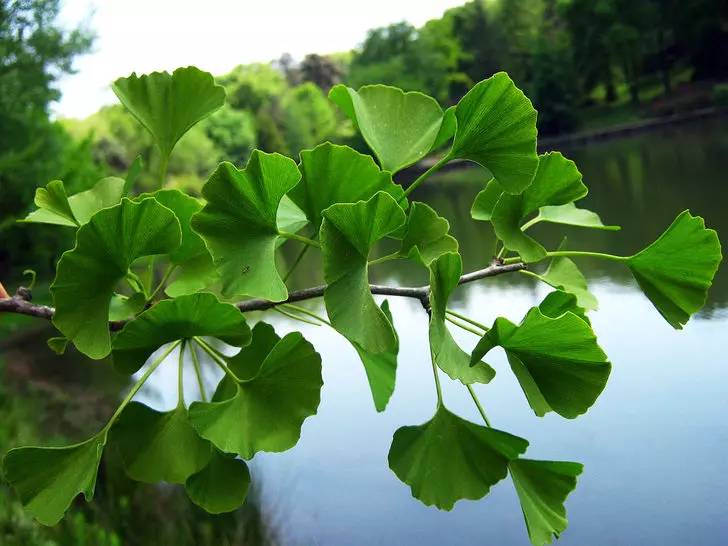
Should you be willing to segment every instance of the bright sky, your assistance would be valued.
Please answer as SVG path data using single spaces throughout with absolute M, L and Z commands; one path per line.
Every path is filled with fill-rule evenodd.
M 130 0 L 64 0 L 60 23 L 69 26 L 85 20 L 97 34 L 94 52 L 75 61 L 78 73 L 61 81 L 62 100 L 52 108 L 56 115 L 63 117 L 84 117 L 94 112 L 101 106 L 116 101 L 108 86 L 114 79 L 134 72 L 145 73 L 157 70 L 172 70 L 181 66 L 193 65 L 216 74 L 223 74 L 239 64 L 277 59 L 287 51 L 298 61 L 307 53 L 328 53 L 349 50 L 362 42 L 368 29 L 404 20 L 418 26 L 430 19 L 438 17 L 448 8 L 463 4 L 464 0 Z

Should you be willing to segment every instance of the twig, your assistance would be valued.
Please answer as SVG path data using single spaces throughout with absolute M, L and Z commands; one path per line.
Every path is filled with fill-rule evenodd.
M 53 318 L 55 311 L 52 307 L 33 304 L 28 296 L 27 291 L 21 287 L 14 297 L 0 299 L 0 312 L 21 314 L 49 320 Z M 290 292 L 286 300 L 279 302 L 273 302 L 261 299 L 252 299 L 243 301 L 235 304 L 241 312 L 260 311 L 269 309 L 283 304 L 297 302 L 324 296 L 325 285 L 321 285 Z M 388 296 L 413 298 L 419 300 L 425 309 L 429 311 L 429 285 L 414 287 L 399 287 L 370 284 L 371 294 Z M 526 265 L 522 263 L 504 264 L 494 261 L 491 265 L 483 269 L 471 272 L 461 276 L 457 284 L 462 285 L 482 279 L 525 269 Z M 125 321 L 112 321 L 108 325 L 113 332 L 123 328 Z

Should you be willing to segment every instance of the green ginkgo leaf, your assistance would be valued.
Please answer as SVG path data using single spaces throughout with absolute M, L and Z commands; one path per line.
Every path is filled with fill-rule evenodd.
M 458 241 L 449 234 L 449 223 L 446 219 L 441 217 L 428 205 L 418 202 L 413 202 L 409 210 L 405 233 L 400 251 L 401 255 L 418 261 L 427 267 L 436 259 L 446 253 L 458 253 Z
M 278 342 L 262 362 L 256 376 L 235 383 L 236 390 L 233 396 L 222 401 L 204 402 L 194 402 L 189 409 L 190 420 L 198 433 L 224 452 L 237 454 L 246 459 L 252 458 L 258 451 L 279 452 L 289 449 L 298 442 L 303 421 L 316 413 L 320 400 L 320 390 L 323 383 L 321 375 L 321 357 L 298 331 L 287 335 Z
M 451 130 L 452 126 L 450 121 L 445 134 L 440 133 L 444 115 L 442 109 L 435 99 L 419 92 L 404 92 L 399 88 L 383 85 L 369 85 L 361 87 L 358 91 L 340 84 L 330 90 L 329 97 L 356 125 L 367 143 L 379 160 L 382 169 L 393 174 L 423 158 L 437 144 L 442 144 L 448 137 L 447 131 Z
M 516 325 L 502 317 L 497 318 L 492 327 L 483 337 L 473 352 L 472 361 L 477 362 L 495 346 L 502 347 L 531 407 L 539 417 L 553 411 L 566 418 L 574 418 L 586 412 L 594 403 L 605 387 L 611 368 L 590 327 L 584 320 L 569 311 L 554 318 L 546 316 L 537 308 L 532 308 L 520 324 Z
M 517 459 L 509 463 L 509 469 L 520 502 L 531 543 L 535 546 L 543 546 L 551 543 L 554 537 L 558 539 L 560 534 L 567 528 L 568 522 L 564 505 L 567 497 L 576 488 L 577 478 L 583 470 L 583 465 L 572 462 Z
M 523 232 L 522 227 L 524 220 L 544 206 L 559 205 L 570 203 L 585 196 L 588 190 L 582 181 L 582 177 L 573 161 L 567 159 L 558 152 L 550 152 L 539 156 L 538 167 L 532 182 L 520 195 L 510 195 L 504 192 L 494 206 L 490 220 L 498 237 L 508 249 L 516 251 L 527 262 L 537 261 L 546 257 L 546 250 L 536 241 Z
M 676 329 L 681 329 L 691 316 L 705 304 L 707 294 L 722 258 L 720 241 L 715 231 L 711 229 L 706 229 L 703 218 L 692 216 L 687 210 L 680 214 L 660 237 L 645 249 L 626 259 L 626 263 L 643 291 L 667 322 Z
M 26 511 L 43 525 L 54 525 L 59 522 L 75 497 L 83 493 L 87 501 L 93 498 L 98 468 L 106 441 L 106 431 L 104 430 L 91 438 L 79 444 L 61 447 L 23 447 L 10 450 L 3 459 L 3 470 L 5 478 L 16 491 Z
M 195 336 L 210 336 L 239 347 L 248 344 L 251 339 L 251 333 L 244 317 L 234 305 L 220 302 L 212 293 L 197 293 L 159 302 L 126 324 L 113 340 L 113 354 L 114 367 L 123 373 L 133 374 L 142 366 L 151 354 L 164 344 L 181 339 L 189 339 Z
M 200 438 L 189 422 L 186 409 L 182 404 L 169 412 L 160 412 L 138 402 L 132 402 L 124 410 L 115 423 L 111 433 L 111 440 L 118 448 L 126 473 L 134 480 L 147 483 L 165 482 L 183 484 L 189 476 L 201 470 L 209 461 L 212 449 L 210 443 Z
M 549 293 L 541 302 L 538 307 L 542 314 L 551 318 L 556 318 L 567 312 L 571 312 L 590 324 L 590 320 L 586 315 L 586 310 L 579 305 L 577 298 L 574 294 L 560 290 L 556 290 Z
M 432 419 L 423 425 L 402 427 L 395 432 L 388 456 L 389 466 L 401 481 L 409 485 L 413 496 L 428 506 L 433 505 L 440 509 L 450 510 L 459 499 L 479 499 L 486 495 L 492 486 L 507 476 L 508 463 L 526 451 L 528 444 L 526 440 L 498 430 L 477 425 L 455 415 L 440 405 Z
M 576 295 L 578 305 L 587 311 L 598 309 L 598 302 L 595 296 L 589 291 L 586 279 L 573 261 L 566 257 L 555 257 L 551 261 L 546 271 L 542 274 L 533 274 L 533 276 L 557 289 Z
M 430 301 L 431 307 L 429 327 L 429 341 L 433 359 L 436 365 L 451 378 L 460 381 L 465 384 L 490 382 L 495 375 L 495 370 L 484 362 L 478 362 L 471 366 L 471 356 L 460 348 L 453 338 L 446 324 L 446 315 L 447 303 L 452 292 L 457 286 L 462 270 L 462 261 L 458 253 L 445 253 L 430 264 Z
M 140 292 L 136 292 L 130 296 L 114 293 L 110 301 L 108 320 L 115 321 L 128 320 L 143 310 L 146 304 L 147 299 L 144 293 Z
M 492 215 L 496 205 L 504 191 L 494 178 L 491 178 L 486 185 L 486 187 L 477 194 L 475 199 L 471 208 L 471 217 L 476 220 L 483 221 L 491 221 Z
M 290 192 L 291 199 L 302 208 L 317 232 L 323 219 L 322 211 L 332 205 L 338 203 L 353 203 L 371 198 L 377 191 L 385 191 L 397 200 L 401 199 L 404 193 L 401 187 L 393 182 L 391 173 L 380 169 L 371 157 L 357 152 L 347 146 L 340 146 L 326 142 L 311 150 L 302 151 L 300 155 L 301 159 L 300 168 L 302 176 L 301 182 Z
M 380 191 L 368 200 L 350 204 L 336 204 L 326 209 L 320 233 L 325 279 L 328 284 L 324 293 L 325 304 L 333 327 L 348 339 L 367 352 L 374 353 L 392 352 L 397 345 L 396 335 L 389 320 L 376 303 L 370 292 L 368 277 L 368 254 L 376 242 L 400 228 L 405 222 L 405 213 L 393 198 L 387 193 Z
M 622 227 L 615 225 L 605 225 L 598 214 L 592 211 L 585 209 L 577 208 L 574 203 L 568 203 L 563 205 L 547 206 L 543 206 L 539 208 L 539 212 L 532 223 L 545 222 L 610 231 L 618 231 Z
M 476 162 L 488 169 L 506 192 L 519 195 L 532 181 L 538 165 L 536 146 L 537 133 L 536 124 L 537 114 L 530 101 L 515 85 L 506 73 L 500 72 L 477 84 L 461 99 L 456 108 L 457 128 L 451 150 L 448 155 L 449 159 L 461 158 Z
M 276 217 L 276 221 L 279 231 L 292 233 L 296 233 L 305 227 L 309 222 L 304 211 L 287 195 L 284 195 L 281 200 L 278 209 Z M 278 244 L 286 241 L 279 239 Z M 299 182 L 296 187 L 300 186 Z
M 213 514 L 219 514 L 234 511 L 242 505 L 247 495 L 250 484 L 250 474 L 247 466 L 244 461 L 225 455 L 216 450 L 205 467 L 187 479 L 185 486 L 186 493 L 192 501 L 207 512 Z
M 99 180 L 91 189 L 66 197 L 65 189 L 62 181 L 57 180 L 51 182 L 44 188 L 36 189 L 35 203 L 38 209 L 29 213 L 23 222 L 54 224 L 71 227 L 75 227 L 86 224 L 97 211 L 119 204 L 123 195 L 124 180 L 116 177 L 107 177 Z
M 201 210 L 203 205 L 200 201 L 177 190 L 160 190 L 150 194 L 162 204 L 173 211 L 179 220 L 182 230 L 181 245 L 169 255 L 170 262 L 176 266 L 174 273 L 165 289 L 166 293 L 173 297 L 194 293 L 212 284 L 218 277 L 210 253 L 201 237 L 191 227 L 191 217 Z
M 385 410 L 395 387 L 398 350 L 399 352 L 399 340 L 393 325 L 393 321 L 388 301 L 384 300 L 380 308 L 392 326 L 395 334 L 396 345 L 392 351 L 377 353 L 368 352 L 354 342 L 351 343 L 357 351 L 364 367 L 375 405 L 376 411 L 381 412 Z
M 295 163 L 290 159 L 277 153 L 269 154 L 254 150 L 244 170 L 240 170 L 228 162 L 221 163 L 202 188 L 202 195 L 207 201 L 205 207 L 192 218 L 192 227 L 206 242 L 222 280 L 222 292 L 225 297 L 244 296 L 260 297 L 273 301 L 286 300 L 287 290 L 276 268 L 275 257 L 276 242 L 279 236 L 277 213 L 282 197 L 297 184 L 301 175 Z
M 127 275 L 130 265 L 140 257 L 172 252 L 179 246 L 181 235 L 180 225 L 174 213 L 150 197 L 136 203 L 124 198 L 120 204 L 100 211 L 78 230 L 75 248 L 64 253 L 58 264 L 56 277 L 50 289 L 56 310 L 53 320 L 54 325 L 82 352 L 92 358 L 99 359 L 107 355 L 111 348 L 108 324 L 109 306 L 115 285 Z
M 129 77 L 116 79 L 111 88 L 122 103 L 129 111 L 151 134 L 164 158 L 168 158 L 177 142 L 191 127 L 223 106 L 225 102 L 225 92 L 222 86 L 216 85 L 211 74 L 191 66 L 177 69 L 171 74 L 164 72 L 154 72 L 150 74 L 138 76 L 133 72 Z

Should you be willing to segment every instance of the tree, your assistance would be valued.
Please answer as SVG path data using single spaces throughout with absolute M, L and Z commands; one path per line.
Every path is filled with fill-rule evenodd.
M 343 75 L 343 69 L 338 63 L 329 57 L 316 54 L 309 54 L 304 57 L 299 68 L 303 82 L 312 82 L 325 92 L 335 85 L 341 82 Z
M 321 356 L 299 331 L 280 335 L 262 319 L 251 328 L 248 313 L 277 310 L 295 320 L 328 326 L 343 337 L 361 358 L 376 411 L 384 411 L 394 391 L 400 340 L 388 301 L 376 302 L 374 295 L 409 298 L 422 306 L 433 376 L 433 417 L 423 424 L 402 426 L 394 433 L 387 457 L 390 469 L 423 504 L 450 511 L 459 500 L 484 498 L 495 484 L 511 476 L 532 545 L 546 545 L 567 528 L 565 502 L 583 470 L 581 463 L 524 458 L 530 442 L 493 426 L 472 385 L 490 383 L 497 372 L 484 359 L 496 346 L 504 350 L 526 403 L 539 418 L 551 412 L 572 420 L 588 411 L 606 386 L 612 365 L 599 345 L 588 313 L 598 306 L 573 258 L 607 260 L 630 271 L 650 302 L 672 328 L 681 329 L 704 304 L 722 257 L 719 237 L 699 218 L 684 210 L 652 245 L 626 256 L 563 248 L 548 250 L 527 230 L 540 221 L 614 232 L 596 213 L 576 206 L 588 190 L 576 165 L 557 151 L 537 155 L 537 112 L 507 74 L 501 72 L 476 84 L 452 109 L 445 110 L 430 96 L 379 85 L 357 90 L 338 84 L 329 95 L 357 127 L 373 155 L 326 142 L 300 153 L 300 161 L 255 149 L 244 168 L 222 161 L 206 181 L 198 198 L 165 186 L 167 170 L 160 169 L 159 189 L 134 196 L 128 180 L 106 177 L 88 191 L 68 196 L 60 179 L 38 189 L 27 222 L 48 224 L 75 233 L 75 247 L 61 256 L 51 290 L 54 307 L 33 304 L 22 286 L 12 298 L 0 294 L 0 311 L 50 319 L 59 332 L 47 345 L 61 354 L 69 345 L 96 361 L 110 356 L 116 371 L 131 375 L 144 370 L 103 427 L 83 442 L 57 447 L 18 447 L 3 457 L 3 475 L 17 493 L 26 511 L 44 525 L 56 525 L 79 494 L 92 501 L 102 457 L 111 446 L 128 476 L 138 482 L 179 484 L 194 504 L 213 514 L 234 511 L 244 503 L 252 481 L 247 462 L 261 452 L 284 452 L 298 443 L 304 421 L 317 413 L 323 384 Z M 188 130 L 223 107 L 226 97 L 211 75 L 191 67 L 116 80 L 112 90 L 150 135 L 159 153 L 168 159 Z M 449 223 L 414 195 L 441 168 L 455 159 L 478 163 L 493 175 L 472 203 L 472 220 L 491 224 L 499 245 L 487 267 L 464 274 L 459 243 L 449 232 Z M 448 307 L 451 294 L 461 285 L 521 272 L 554 289 L 517 323 L 500 316 L 489 327 Z M 171 361 L 177 370 L 178 404 L 164 413 L 132 400 L 151 375 Z M 426 286 L 370 285 L 369 268 L 395 261 L 417 268 L 429 278 Z M 483 422 L 473 423 L 449 411 L 440 383 L 446 376 L 466 389 Z M 309 247 L 316 255 L 325 285 L 298 288 L 290 276 Z M 399 184 L 397 172 L 443 146 L 445 154 L 405 189 Z M 200 366 L 218 366 L 223 376 L 208 399 Z M 450 333 L 449 323 L 476 336 L 475 349 L 466 352 Z M 293 100 L 308 104 L 318 88 L 309 83 L 293 89 Z M 295 304 L 300 301 L 323 297 L 327 318 Z M 298 257 L 284 269 L 280 246 L 298 244 Z M 195 400 L 185 390 L 185 367 L 197 377 Z M 238 349 L 233 356 L 218 349 L 220 342 Z M 380 241 L 397 250 L 381 255 Z

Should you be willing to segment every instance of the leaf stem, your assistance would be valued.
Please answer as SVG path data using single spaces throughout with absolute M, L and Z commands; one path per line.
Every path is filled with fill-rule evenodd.
M 280 307 L 274 307 L 273 310 L 286 317 L 291 319 L 309 324 L 317 327 L 321 326 L 321 324 L 310 319 L 298 316 Z
M 446 164 L 450 160 L 449 155 L 445 155 L 431 167 L 419 176 L 404 192 L 403 196 L 399 200 L 400 203 L 411 193 L 419 186 L 431 175 L 436 172 Z
M 188 346 L 192 359 L 199 390 L 202 402 L 207 402 L 207 398 L 201 372 L 201 368 L 194 344 L 190 343 Z
M 221 358 L 217 352 L 203 340 L 200 337 L 196 336 L 193 338 L 197 343 L 213 360 L 227 375 L 237 383 L 241 383 L 243 381 L 237 377 L 230 369 L 225 362 L 223 358 Z
M 399 252 L 397 252 L 387 255 L 368 261 L 368 265 L 373 265 L 397 259 L 401 256 Z
M 180 349 L 179 353 L 178 366 L 178 407 L 182 409 L 185 405 L 184 396 L 184 381 L 183 377 L 184 363 L 184 350 L 186 346 L 186 340 L 183 340 Z
M 181 339 L 173 343 L 165 350 L 163 354 L 153 361 L 137 382 L 134 385 L 118 407 L 102 431 L 108 431 L 125 408 L 152 374 L 169 355 L 172 351 L 180 345 Z
M 621 262 L 626 261 L 629 257 L 618 256 L 610 254 L 597 252 L 568 250 L 560 250 L 558 251 L 553 251 L 547 252 L 545 256 L 540 261 L 544 259 L 556 257 L 591 257 Z M 502 261 L 504 265 L 520 262 L 522 258 L 518 257 L 513 257 L 511 258 L 507 258 Z
M 160 163 L 159 182 L 159 189 L 164 188 L 167 175 L 168 166 L 169 160 L 169 155 L 165 154 L 162 151 L 162 155 Z
M 481 404 L 472 386 L 468 384 L 466 386 L 479 412 L 487 426 L 492 427 Z
M 309 245 L 304 245 L 298 255 L 289 269 L 283 278 L 283 283 L 287 282 L 293 272 L 302 260 L 309 248 Z
M 487 332 L 490 328 L 464 315 L 450 309 L 446 309 L 446 313 L 447 313 L 470 324 L 479 328 L 483 330 L 483 332 Z
M 331 326 L 331 323 L 325 318 L 301 306 L 290 304 L 282 304 L 283 307 L 292 309 L 302 314 L 306 315 L 315 319 L 327 325 Z
M 445 318 L 447 321 L 464 330 L 474 334 L 480 337 L 483 335 L 483 332 L 477 330 L 451 317 L 446 315 Z
M 438 374 L 437 367 L 432 351 L 430 351 L 431 357 L 431 361 L 433 372 L 434 380 L 436 388 L 437 395 L 438 407 L 443 405 L 443 398 L 442 393 L 441 386 Z
M 178 266 L 175 264 L 170 264 L 166 270 L 162 278 L 156 288 L 152 292 L 152 293 L 147 299 L 147 303 L 151 302 L 155 298 L 159 292 L 165 285 L 169 278 L 176 268 Z
M 521 231 L 525 231 L 534 225 L 540 222 L 542 219 L 538 216 L 536 216 L 522 225 L 520 228 Z
M 279 236 L 286 238 L 296 240 L 305 244 L 313 247 L 320 248 L 320 243 L 314 240 L 298 234 L 284 231 L 279 231 Z

